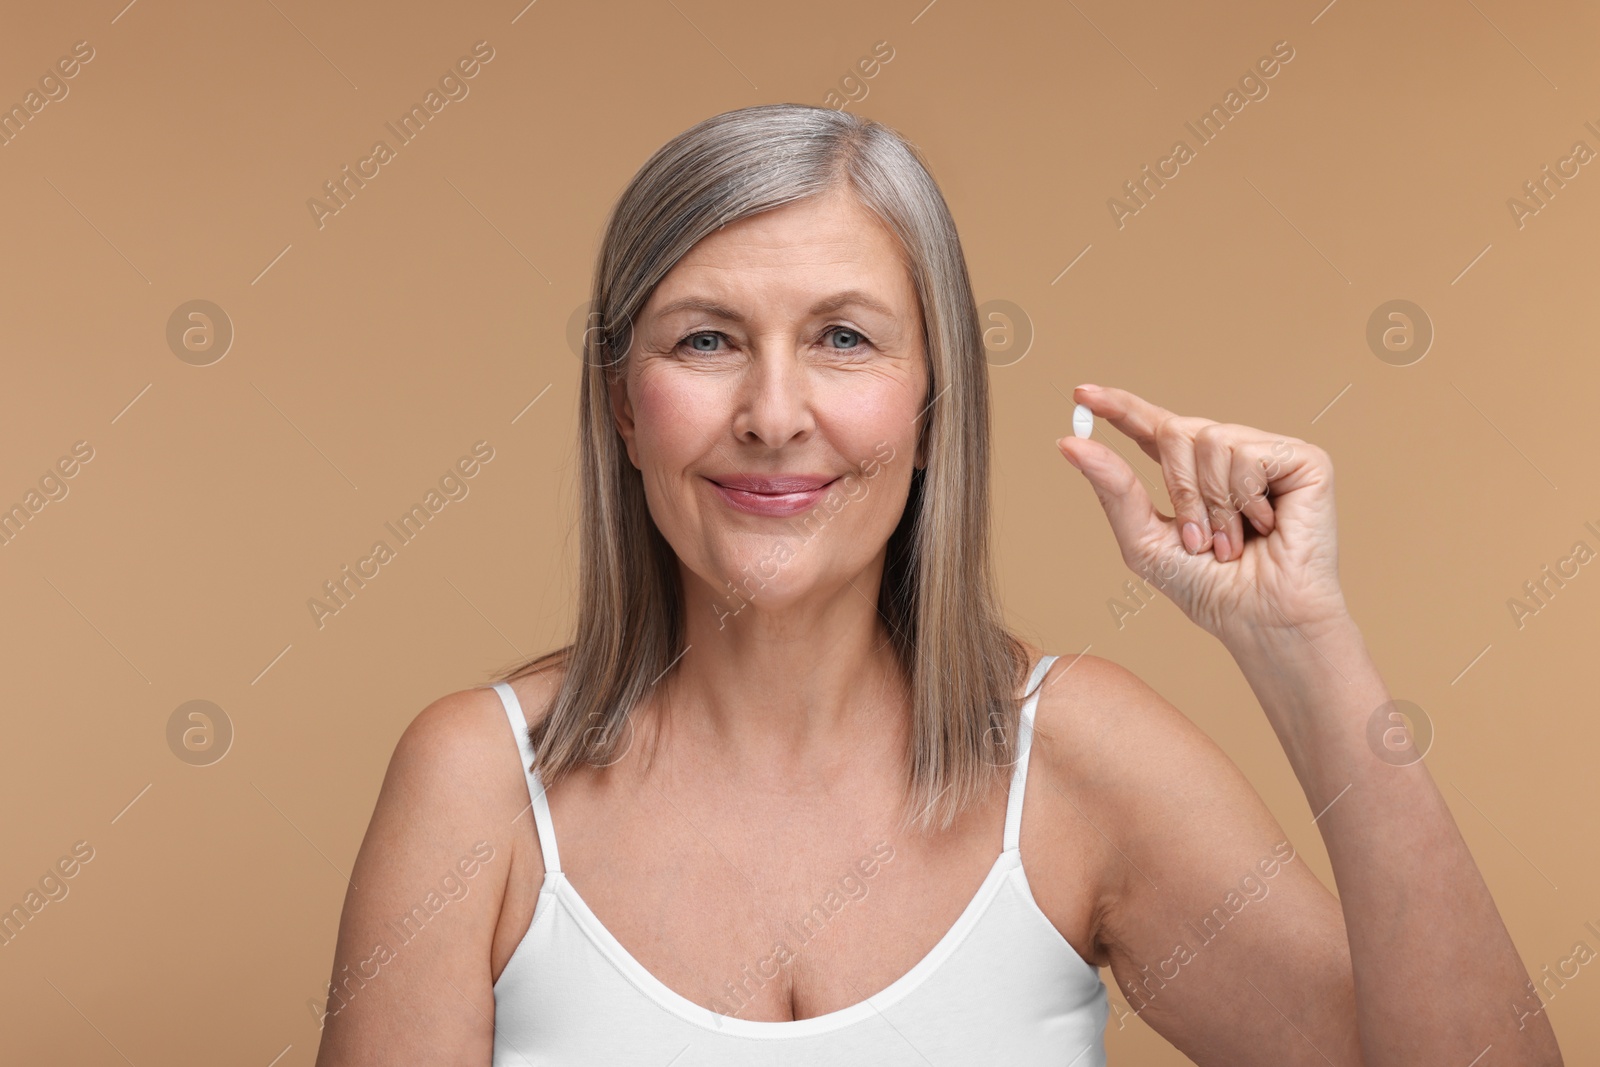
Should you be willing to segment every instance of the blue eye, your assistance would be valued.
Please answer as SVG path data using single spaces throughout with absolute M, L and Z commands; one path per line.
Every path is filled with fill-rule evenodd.
M 677 349 L 687 349 L 702 355 L 714 355 L 718 353 L 717 344 L 723 335 L 714 330 L 701 330 L 678 338 Z
M 699 331 L 682 337 L 676 346 L 680 348 L 687 346 L 690 351 L 703 354 L 713 354 L 719 351 L 719 342 L 726 339 L 720 331 Z M 846 343 L 829 345 L 832 350 L 842 352 L 852 352 L 870 343 L 868 339 L 859 331 L 848 327 L 837 326 L 829 328 L 826 335 L 837 338 L 841 334 L 847 338 Z

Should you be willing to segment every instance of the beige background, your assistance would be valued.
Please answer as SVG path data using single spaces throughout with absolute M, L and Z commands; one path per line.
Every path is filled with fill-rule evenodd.
M 83 39 L 95 55 L 0 153 L 5 384 L 0 417 L 0 505 L 18 503 L 79 440 L 94 454 L 0 554 L 6 656 L 0 902 L 9 908 L 78 840 L 95 856 L 0 954 L 5 1059 L 19 1063 L 311 1065 L 318 1034 L 306 1001 L 325 987 L 348 872 L 396 736 L 424 704 L 563 639 L 570 618 L 576 361 L 566 342 L 609 203 L 651 150 L 703 116 L 762 101 L 822 103 L 879 40 L 895 51 L 849 107 L 899 128 L 927 153 L 960 225 L 979 299 L 1013 301 L 1034 337 L 1024 359 L 994 368 L 996 525 L 1004 593 L 1015 626 L 1051 651 L 1098 653 L 1128 666 L 1198 721 L 1237 761 L 1325 883 L 1333 880 L 1307 803 L 1235 664 L 1163 599 L 1118 626 L 1108 606 L 1129 576 L 1091 491 L 1050 445 L 1070 428 L 1070 388 L 1084 380 L 1128 388 L 1172 409 L 1312 439 L 1334 455 L 1347 596 L 1394 694 L 1422 706 L 1438 733 L 1428 759 L 1533 974 L 1600 942 L 1594 782 L 1600 563 L 1589 563 L 1519 629 L 1507 602 L 1582 542 L 1600 551 L 1594 408 L 1600 163 L 1590 163 L 1519 228 L 1506 202 L 1580 140 L 1599 150 L 1598 9 L 1581 3 L 1429 2 L 1412 11 L 1355 0 L 1226 4 L 818 3 L 764 7 L 708 0 L 328 6 L 292 0 L 223 5 L 112 2 L 12 7 L 0 43 L 0 104 L 11 105 Z M 481 439 L 495 456 L 419 537 L 320 629 L 305 605 Z M 319 230 L 306 204 L 481 39 L 495 55 L 428 127 Z M 1106 203 L 1283 39 L 1295 58 L 1121 230 Z M 1583 968 L 1548 1003 L 1570 1064 L 1600 1057 L 1600 961 Z M 1437 331 L 1424 359 L 1395 367 L 1367 347 L 1368 316 L 1393 298 L 1416 302 Z M 194 767 L 168 748 L 167 721 L 188 700 L 218 704 L 236 732 L 225 759 Z M 224 359 L 193 367 L 168 347 L 168 318 L 196 298 L 217 303 L 236 331 Z M 1114 1014 L 1107 1043 L 1118 1065 L 1185 1063 L 1140 1021 Z M 1159 485 L 1157 466 L 1113 433 L 1111 440 Z

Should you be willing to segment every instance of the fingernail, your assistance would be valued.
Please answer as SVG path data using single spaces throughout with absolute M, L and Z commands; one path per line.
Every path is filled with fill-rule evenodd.
M 1097 385 L 1084 383 L 1077 387 L 1085 391 L 1099 391 L 1100 387 Z
M 1219 561 L 1225 561 L 1230 557 L 1231 547 L 1226 531 L 1218 531 L 1213 536 L 1213 550 L 1215 558 Z
M 1181 536 L 1183 543 L 1191 555 L 1199 552 L 1204 539 L 1201 531 L 1196 523 L 1190 521 L 1183 524 L 1181 532 Z
M 1063 446 L 1067 438 L 1062 438 L 1057 441 L 1057 448 L 1068 462 L 1081 471 L 1082 467 L 1069 450 Z

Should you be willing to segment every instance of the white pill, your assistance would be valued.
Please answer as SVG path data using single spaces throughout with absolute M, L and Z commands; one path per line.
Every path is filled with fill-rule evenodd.
M 1077 404 L 1074 409 L 1073 416 L 1073 430 L 1076 437 L 1081 438 L 1087 438 L 1091 436 L 1093 425 L 1093 414 L 1087 406 L 1082 404 Z

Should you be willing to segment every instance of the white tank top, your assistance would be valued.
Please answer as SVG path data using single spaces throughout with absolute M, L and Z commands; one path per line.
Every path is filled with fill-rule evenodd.
M 954 925 L 910 971 L 864 1001 L 819 1016 L 791 1021 L 752 1021 L 717 1012 L 676 993 L 645 969 L 602 924 L 562 873 L 550 811 L 538 776 L 526 775 L 546 871 L 529 928 L 495 984 L 494 1067 L 637 1064 L 659 1067 L 898 1065 L 909 1067 L 1002 1063 L 1008 1066 L 1104 1067 L 1107 994 L 1098 972 L 1059 933 L 1033 898 L 1017 847 L 1038 686 L 1054 657 L 1044 656 L 1031 673 L 1021 717 L 1019 757 L 1012 773 L 1002 851 Z M 527 768 L 533 756 L 525 718 L 511 685 L 495 683 Z

